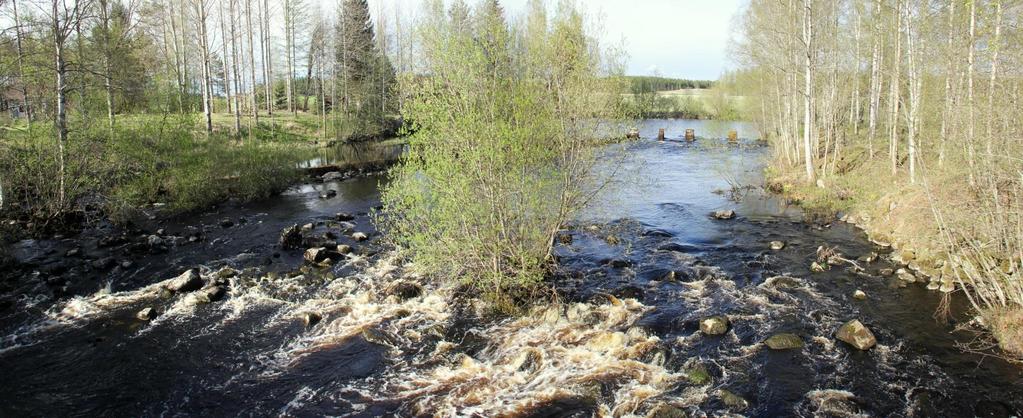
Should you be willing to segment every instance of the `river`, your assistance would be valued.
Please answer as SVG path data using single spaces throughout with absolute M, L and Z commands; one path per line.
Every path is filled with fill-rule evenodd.
M 623 173 L 594 206 L 581 215 L 556 249 L 560 266 L 554 282 L 561 304 L 538 308 L 522 318 L 481 318 L 448 287 L 427 281 L 420 287 L 410 284 L 404 263 L 383 244 L 371 221 L 383 175 L 376 174 L 323 183 L 302 184 L 271 200 L 245 204 L 226 203 L 207 213 L 124 229 L 124 240 L 99 240 L 121 230 L 108 227 L 101 234 L 17 243 L 14 253 L 28 265 L 0 308 L 0 416 L 282 415 L 287 416 L 664 416 L 736 414 L 754 416 L 1010 416 L 1023 412 L 1023 368 L 962 348 L 975 339 L 962 298 L 951 298 L 951 317 L 934 319 L 943 295 L 880 273 L 896 266 L 855 227 L 838 222 L 825 226 L 804 223 L 800 212 L 759 189 L 768 149 L 756 141 L 756 130 L 747 124 L 700 121 L 648 120 L 641 125 L 642 140 L 623 145 L 626 159 L 607 168 Z M 277 245 L 281 229 L 312 222 L 306 237 L 324 236 L 356 250 L 331 268 L 303 267 L 301 250 L 283 250 Z M 201 304 L 192 294 L 174 295 L 160 290 L 172 278 L 195 266 L 208 282 L 222 274 L 227 293 L 223 300 Z M 834 339 L 837 327 L 858 318 L 876 334 L 878 345 L 862 352 Z M 820 274 L 809 271 L 820 246 L 835 248 L 851 261 L 876 251 L 879 261 L 839 264 Z M 731 324 L 723 336 L 705 336 L 698 330 L 701 318 L 724 314 Z M 316 164 L 333 164 L 391 153 L 346 150 L 320 156 Z M 774 351 L 762 341 L 780 332 L 793 333 L 804 343 L 800 349 Z M 708 215 L 717 209 L 734 209 L 735 220 L 715 220 Z M 150 306 L 160 314 L 150 322 L 135 318 L 137 311 Z M 728 146 L 721 138 L 736 129 L 741 144 Z M 680 139 L 688 127 L 701 137 L 693 144 Z M 658 128 L 667 128 L 668 141 L 654 141 Z M 784 241 L 784 249 L 770 250 L 770 241 Z M 351 221 L 338 221 L 338 212 L 354 215 Z M 325 190 L 336 190 L 337 197 L 321 199 Z M 863 301 L 852 297 L 857 289 L 868 295 Z M 352 232 L 366 233 L 368 240 L 358 241 Z M 113 258 L 115 267 L 96 261 Z M 160 228 L 159 242 L 149 239 Z

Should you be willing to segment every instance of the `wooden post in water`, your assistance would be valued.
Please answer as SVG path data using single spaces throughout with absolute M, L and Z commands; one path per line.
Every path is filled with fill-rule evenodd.
M 685 130 L 685 140 L 691 142 L 695 140 L 695 130 L 690 128 Z
M 660 141 L 664 141 L 665 139 L 665 129 L 660 127 L 658 135 L 658 140 Z
M 738 142 L 737 131 L 733 130 L 732 130 L 728 132 L 728 142 L 734 144 Z

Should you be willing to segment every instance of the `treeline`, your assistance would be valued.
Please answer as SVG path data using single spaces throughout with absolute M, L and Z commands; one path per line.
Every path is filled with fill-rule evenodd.
M 256 125 L 262 116 L 272 123 L 275 113 L 305 111 L 331 115 L 322 122 L 345 126 L 338 136 L 375 134 L 387 116 L 396 113 L 395 70 L 392 58 L 404 63 L 409 55 L 407 35 L 388 23 L 387 15 L 371 16 L 367 0 L 340 0 L 333 22 L 318 5 L 303 0 L 13 0 L 1 6 L 8 18 L 0 35 L 0 88 L 4 92 L 0 106 L 17 116 L 24 115 L 28 121 L 54 121 L 61 141 L 65 141 L 69 115 L 104 115 L 112 131 L 120 113 L 202 112 L 207 132 L 213 131 L 212 113 L 221 112 L 234 115 L 234 134 L 240 134 L 242 115 L 249 116 Z M 402 16 L 396 7 L 395 20 Z M 395 37 L 385 31 L 394 28 Z
M 696 80 L 671 78 L 652 76 L 627 76 L 631 89 L 634 93 L 653 92 L 678 90 L 685 89 L 708 89 L 714 86 L 714 82 L 709 80 Z
M 961 287 L 1005 348 L 1015 344 L 1016 353 L 1023 356 L 1023 334 L 1016 332 L 1014 344 L 1004 330 L 1021 329 L 1023 302 L 1023 265 L 1018 254 L 1023 254 L 1023 179 L 1023 140 L 1023 109 L 1019 105 L 1023 87 L 1019 4 L 997 0 L 954 0 L 935 3 L 921 0 L 803 0 L 794 2 L 751 2 L 742 13 L 740 42 L 733 48 L 742 67 L 736 75 L 737 84 L 753 96 L 747 110 L 774 144 L 777 171 L 797 167 L 804 182 L 828 189 L 847 188 L 837 196 L 871 215 L 870 228 L 895 242 L 915 246 L 914 251 L 898 255 L 940 279 L 930 285 L 948 291 Z
M 113 218 L 124 209 L 157 202 L 182 210 L 197 208 L 228 196 L 259 197 L 279 190 L 290 181 L 295 148 L 269 143 L 293 141 L 298 131 L 311 138 L 354 140 L 372 138 L 394 132 L 401 99 L 396 88 L 397 72 L 409 70 L 411 50 L 410 33 L 396 23 L 406 18 L 396 4 L 392 14 L 372 14 L 367 0 L 340 0 L 332 14 L 319 9 L 319 4 L 298 0 L 13 0 L 0 3 L 0 192 L 0 217 L 22 219 L 26 225 L 45 226 L 82 218 L 81 213 L 98 202 Z

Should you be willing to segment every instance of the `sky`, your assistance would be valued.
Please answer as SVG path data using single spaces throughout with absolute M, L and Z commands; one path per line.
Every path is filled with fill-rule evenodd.
M 732 35 L 732 18 L 746 0 L 579 0 L 579 4 L 600 22 L 602 43 L 613 43 L 623 41 L 629 56 L 628 75 L 659 75 L 669 77 L 696 79 L 717 79 L 730 65 L 727 54 L 728 41 Z M 403 10 L 421 10 L 422 0 L 370 0 L 371 10 L 376 11 L 382 6 L 387 14 L 393 15 L 393 6 L 398 3 Z M 524 11 L 527 0 L 500 0 L 509 17 L 519 15 Z M 338 0 L 320 0 L 324 6 L 334 3 Z M 470 4 L 474 4 L 476 0 L 466 0 Z M 548 0 L 549 5 L 555 0 Z

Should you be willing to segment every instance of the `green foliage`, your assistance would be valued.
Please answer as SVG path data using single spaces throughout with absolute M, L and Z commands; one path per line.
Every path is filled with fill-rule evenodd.
M 708 89 L 713 87 L 715 83 L 710 80 L 697 80 L 670 78 L 654 76 L 627 76 L 626 78 L 630 84 L 630 90 L 635 94 L 646 92 L 654 92 L 675 90 L 688 89 Z
M 337 45 L 336 58 L 341 86 L 340 93 L 342 102 L 338 106 L 344 115 L 345 129 L 337 131 L 343 135 L 340 139 L 352 139 L 357 140 L 378 136 L 387 129 L 387 116 L 395 111 L 396 106 L 392 92 L 396 78 L 394 69 L 386 55 L 378 49 L 374 37 L 374 28 L 367 0 L 344 0 L 336 29 Z
M 545 277 L 554 235 L 591 196 L 587 186 L 595 183 L 596 144 L 623 114 L 621 79 L 607 72 L 615 65 L 585 30 L 583 17 L 568 3 L 562 3 L 551 22 L 536 7 L 525 19 L 524 28 L 508 28 L 500 14 L 485 6 L 472 16 L 475 22 L 471 31 L 455 21 L 459 14 L 448 14 L 439 0 L 429 4 L 425 24 L 418 29 L 422 47 L 421 59 L 431 76 L 406 81 L 416 92 L 405 105 L 414 133 L 409 139 L 409 151 L 383 194 L 386 213 L 384 226 L 395 241 L 410 252 L 418 269 L 437 278 L 460 281 L 484 292 L 489 300 L 505 307 L 522 302 Z
M 65 192 L 62 200 L 59 186 L 61 177 L 57 157 L 58 151 L 50 129 L 40 125 L 32 130 L 6 130 L 7 139 L 0 144 L 0 176 L 5 192 L 5 216 L 35 219 L 45 226 L 58 225 L 66 216 L 85 210 L 87 205 L 101 205 L 107 215 L 116 221 L 128 220 L 141 206 L 157 203 L 169 214 L 198 209 L 228 198 L 255 199 L 281 191 L 300 177 L 294 164 L 302 158 L 302 152 L 286 145 L 262 140 L 237 142 L 220 133 L 207 138 L 196 133 L 196 121 L 191 117 L 174 117 L 166 118 L 137 116 L 121 120 L 112 138 L 104 125 L 74 132 L 66 147 Z

